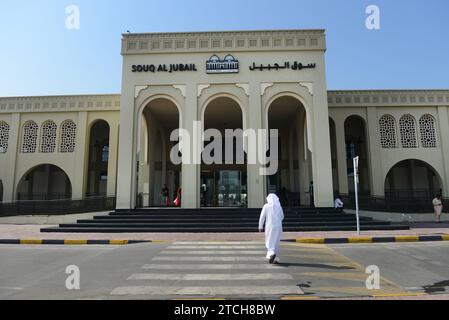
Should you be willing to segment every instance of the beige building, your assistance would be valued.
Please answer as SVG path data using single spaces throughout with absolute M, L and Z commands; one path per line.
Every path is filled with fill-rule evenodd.
M 69 96 L 0 98 L 0 200 L 6 201 L 67 198 L 80 199 L 93 196 L 117 197 L 117 209 L 163 205 L 160 190 L 166 184 L 172 197 L 178 187 L 182 188 L 182 206 L 186 208 L 210 207 L 262 207 L 267 193 L 286 188 L 297 205 L 332 206 L 335 194 L 349 194 L 354 191 L 352 158 L 360 155 L 360 189 L 363 194 L 381 198 L 387 195 L 405 193 L 432 195 L 441 191 L 448 198 L 449 176 L 449 90 L 353 91 L 327 91 L 325 58 L 326 44 L 324 30 L 282 30 L 278 31 L 262 31 L 125 34 L 122 40 L 123 70 L 121 95 Z M 267 176 L 260 175 L 261 164 L 248 163 L 247 157 L 260 151 L 256 144 L 244 143 L 247 153 L 246 162 L 238 164 L 210 164 L 192 161 L 174 164 L 170 156 L 178 142 L 170 139 L 172 132 L 180 128 L 192 133 L 192 147 L 200 138 L 202 130 L 214 128 L 222 132 L 226 129 L 279 129 L 279 169 L 275 175 Z M 201 124 L 199 135 L 194 135 L 199 120 Z

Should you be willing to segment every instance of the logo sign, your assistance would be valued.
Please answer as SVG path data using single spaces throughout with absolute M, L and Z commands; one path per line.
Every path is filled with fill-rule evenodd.
M 227 55 L 224 59 L 220 59 L 217 55 L 213 55 L 206 63 L 206 73 L 209 74 L 233 73 L 238 73 L 239 71 L 239 61 L 235 59 L 232 55 Z

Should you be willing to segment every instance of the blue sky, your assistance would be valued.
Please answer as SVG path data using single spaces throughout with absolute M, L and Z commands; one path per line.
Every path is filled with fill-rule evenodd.
M 121 69 L 120 40 L 122 32 L 199 31 L 265 29 L 323 28 L 327 30 L 327 80 L 329 89 L 449 89 L 449 1 L 445 0 L 271 0 L 233 0 L 219 1 L 187 0 L 122 0 L 0 0 L 0 96 L 119 93 L 121 86 Z M 81 15 L 81 28 L 77 31 L 71 31 L 65 28 L 66 7 L 73 4 L 79 6 Z M 365 27 L 365 10 L 368 5 L 376 5 L 380 7 L 381 30 L 371 31 Z

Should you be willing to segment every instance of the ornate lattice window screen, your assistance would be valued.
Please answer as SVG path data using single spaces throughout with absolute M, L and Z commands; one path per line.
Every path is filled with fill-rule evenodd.
M 37 142 L 38 125 L 33 121 L 29 121 L 24 125 L 23 130 L 22 153 L 32 153 L 36 152 Z
M 380 118 L 379 123 L 380 136 L 381 140 L 381 144 L 382 148 L 396 148 L 397 146 L 396 129 L 396 123 L 394 118 L 390 115 L 385 115 Z
M 76 141 L 76 125 L 72 120 L 68 120 L 63 123 L 61 127 L 60 148 L 60 152 L 63 153 L 73 153 L 75 149 Z
M 9 134 L 10 128 L 8 124 L 6 122 L 0 121 L 0 153 L 6 153 L 8 148 Z
M 410 115 L 403 115 L 399 121 L 401 138 L 402 147 L 405 148 L 416 148 L 417 146 L 416 129 L 416 122 L 414 117 Z
M 46 121 L 42 127 L 41 149 L 40 147 L 41 154 L 42 153 L 55 153 L 56 143 L 57 127 L 55 123 L 52 121 Z
M 426 114 L 420 118 L 419 124 L 420 128 L 421 139 L 422 147 L 425 148 L 436 148 L 437 146 L 437 139 L 436 135 L 435 121 L 434 117 L 428 114 Z

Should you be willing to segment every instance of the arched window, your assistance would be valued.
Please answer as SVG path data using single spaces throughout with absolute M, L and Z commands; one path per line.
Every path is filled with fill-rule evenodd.
M 76 124 L 71 120 L 66 120 L 61 126 L 60 148 L 60 153 L 73 153 L 75 148 L 76 140 Z
M 390 115 L 385 115 L 380 118 L 379 123 L 379 128 L 382 148 L 397 148 L 396 126 L 395 119 Z
M 56 136 L 57 128 L 56 124 L 52 121 L 48 121 L 43 124 L 42 129 L 41 145 L 40 149 L 41 153 L 53 153 L 55 152 L 56 144 Z
M 402 116 L 399 122 L 400 126 L 400 130 L 402 147 L 405 148 L 416 148 L 417 146 L 416 129 L 416 122 L 414 117 L 410 115 L 405 115 L 403 116 Z
M 8 148 L 9 133 L 10 129 L 9 125 L 6 122 L 0 121 L 0 153 L 6 153 Z
M 420 130 L 422 147 L 425 148 L 436 148 L 437 146 L 436 130 L 435 125 L 435 121 L 434 117 L 428 114 L 426 114 L 421 117 L 419 121 Z
M 29 121 L 24 125 L 23 129 L 22 152 L 23 153 L 32 153 L 36 152 L 37 143 L 37 139 L 38 125 L 33 121 Z

